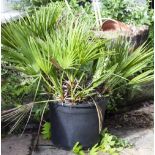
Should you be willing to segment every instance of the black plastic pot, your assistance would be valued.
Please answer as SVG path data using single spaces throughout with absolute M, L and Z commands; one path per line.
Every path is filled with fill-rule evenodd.
M 82 143 L 83 148 L 88 148 L 92 146 L 98 142 L 99 140 L 99 122 L 96 108 L 94 104 L 90 104 L 86 103 L 87 104 L 81 104 L 73 106 L 70 106 L 66 104 L 63 105 L 59 103 L 58 104 L 54 104 L 50 103 L 49 105 L 51 114 L 50 115 L 52 130 L 51 128 L 52 136 L 52 140 L 53 144 L 64 149 L 72 149 L 76 142 L 80 142 L 81 145 Z M 96 103 L 101 107 L 103 118 L 104 116 L 106 105 L 105 100 L 101 99 L 103 100 Z

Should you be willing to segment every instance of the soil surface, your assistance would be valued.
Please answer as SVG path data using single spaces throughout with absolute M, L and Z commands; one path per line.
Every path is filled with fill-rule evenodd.
M 154 124 L 154 118 L 153 120 L 154 112 L 154 105 L 152 101 L 147 101 L 149 102 L 144 102 L 140 104 L 137 105 L 139 106 L 132 106 L 129 111 L 118 114 L 108 115 L 106 119 L 105 120 L 105 126 L 109 128 L 120 128 L 124 127 L 135 128 L 153 128 Z

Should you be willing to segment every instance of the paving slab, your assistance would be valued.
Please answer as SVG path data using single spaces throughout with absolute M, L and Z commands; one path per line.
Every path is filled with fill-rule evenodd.
M 39 150 L 38 151 L 34 151 L 33 150 L 32 155 L 76 155 L 71 152 L 72 151 L 67 151 L 55 148 L 52 148 L 52 146 L 39 146 Z
M 128 148 L 123 150 L 120 154 L 121 155 L 154 155 L 154 133 L 153 129 L 123 129 L 119 130 L 117 129 L 116 131 L 116 129 L 112 131 L 114 134 L 126 140 L 132 144 L 135 145 L 130 149 Z
M 72 151 L 68 151 L 55 147 L 50 140 L 45 140 L 41 137 L 43 136 L 39 136 L 39 141 L 37 149 L 37 151 L 33 151 L 32 154 L 33 155 L 75 155 Z M 36 139 L 38 138 L 35 138 L 34 143 L 35 145 L 36 143 Z
M 121 128 L 117 129 L 110 129 L 111 133 L 112 133 L 117 136 L 126 140 L 131 144 L 133 144 L 133 147 L 129 149 L 129 148 L 123 150 L 120 154 L 121 155 L 154 155 L 154 141 L 153 136 L 154 138 L 154 133 L 153 129 L 144 129 L 136 128 L 138 129 L 130 128 Z M 43 140 L 41 136 L 40 138 L 38 148 L 40 149 L 36 152 L 32 152 L 32 155 L 75 155 L 71 152 L 73 151 L 67 151 L 60 149 L 57 148 L 52 145 L 51 141 Z M 99 152 L 98 155 L 106 155 L 105 153 Z
M 38 149 L 39 150 L 30 152 L 30 147 L 32 147 L 32 137 L 30 134 L 26 134 L 21 137 L 19 136 L 10 136 L 2 139 L 1 152 L 2 155 L 75 155 L 71 152 L 73 151 L 68 151 L 54 147 L 51 142 L 52 141 L 47 140 L 43 140 L 41 136 L 40 138 L 38 148 Z M 154 138 L 154 133 L 153 129 L 131 129 L 123 128 L 125 129 L 119 128 L 121 129 L 111 129 L 110 131 L 114 134 L 126 140 L 135 145 L 130 149 L 128 148 L 123 150 L 120 154 L 121 155 L 153 155 L 154 153 L 154 143 L 153 136 Z M 101 152 L 97 155 L 106 155 L 106 154 Z
M 31 145 L 32 135 L 30 134 L 25 134 L 22 136 L 18 136 L 12 135 L 12 136 L 10 135 L 6 137 L 1 140 L 1 155 L 28 155 L 29 153 L 29 148 Z

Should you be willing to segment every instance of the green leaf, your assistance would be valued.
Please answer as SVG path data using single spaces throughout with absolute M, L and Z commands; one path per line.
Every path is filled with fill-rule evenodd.
M 51 123 L 48 122 L 44 123 L 44 124 L 42 128 L 42 133 L 41 131 L 43 138 L 48 140 L 51 139 Z
M 82 149 L 82 144 L 81 146 L 79 142 L 77 142 L 74 146 L 72 150 L 74 154 L 75 153 L 77 155 L 85 155 L 84 151 Z
M 98 144 L 96 144 L 90 149 L 89 154 L 90 155 L 97 155 L 99 150 L 100 150 L 100 148 Z

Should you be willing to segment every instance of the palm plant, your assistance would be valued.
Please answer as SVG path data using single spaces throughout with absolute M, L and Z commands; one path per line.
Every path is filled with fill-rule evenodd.
M 55 30 L 56 25 L 60 18 L 60 16 L 64 8 L 63 9 L 63 4 L 59 3 L 53 4 L 55 3 L 51 3 L 48 7 L 42 7 L 38 12 L 36 9 L 33 15 L 26 14 L 28 15 L 19 21 L 15 22 L 11 22 L 10 24 L 4 25 L 4 27 L 2 30 L 2 42 L 4 46 L 2 50 L 7 52 L 3 52 L 3 55 L 8 54 L 7 58 L 9 62 L 14 62 L 17 64 L 21 64 L 17 66 L 19 67 L 18 68 L 27 74 L 32 75 L 39 74 L 39 69 L 37 65 L 34 61 L 34 58 L 31 52 L 29 44 L 29 38 L 32 37 L 39 37 L 43 39 L 45 38 L 45 35 Z
M 94 33 L 90 31 L 89 23 L 79 17 L 72 16 L 68 16 L 58 24 L 57 23 L 61 17 L 60 11 L 63 9 L 59 6 L 54 6 L 50 6 L 46 8 L 42 8 L 39 12 L 37 10 L 34 16 L 30 16 L 18 22 L 12 23 L 3 28 L 2 31 L 3 54 L 5 59 L 13 64 L 17 70 L 21 71 L 30 76 L 34 77 L 38 83 L 36 90 L 36 95 L 40 85 L 43 85 L 49 96 L 48 100 L 33 102 L 2 113 L 2 120 L 9 121 L 7 120 L 16 121 L 11 131 L 16 127 L 25 116 L 29 113 L 28 121 L 29 120 L 34 104 L 41 103 L 45 104 L 43 111 L 44 112 L 48 102 L 60 102 L 68 104 L 81 104 L 86 100 L 91 100 L 95 103 L 94 101 L 122 85 L 142 83 L 151 80 L 153 77 L 153 69 L 148 68 L 147 70 L 143 71 L 151 61 L 153 56 L 153 50 L 149 49 L 145 46 L 140 47 L 131 53 L 129 44 L 126 42 L 118 40 L 118 42 L 108 48 L 110 44 L 105 41 L 94 37 Z M 50 11 L 57 12 L 57 14 L 53 13 L 52 17 L 47 15 Z M 53 7 L 56 9 L 53 11 Z

